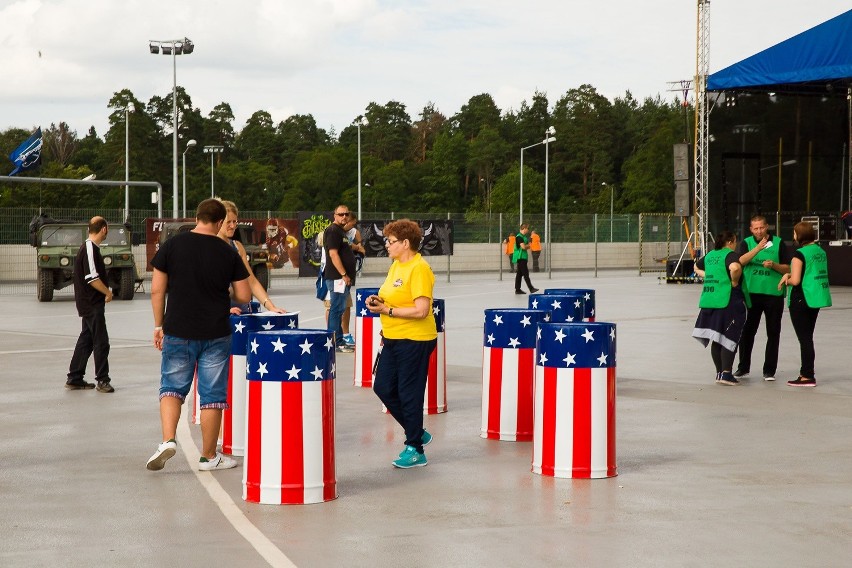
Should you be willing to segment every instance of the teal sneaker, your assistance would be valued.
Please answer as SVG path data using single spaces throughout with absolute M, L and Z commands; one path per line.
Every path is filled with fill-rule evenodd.
M 415 467 L 426 466 L 428 462 L 424 452 L 424 454 L 418 453 L 414 447 L 406 445 L 405 449 L 401 453 L 398 459 L 391 462 L 394 467 L 405 469 Z
M 429 432 L 424 429 L 423 433 L 421 437 L 421 442 L 422 446 L 425 446 L 432 442 L 433 437 Z

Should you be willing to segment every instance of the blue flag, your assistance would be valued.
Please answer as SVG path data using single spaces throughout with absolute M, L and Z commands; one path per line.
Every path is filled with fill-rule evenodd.
M 15 168 L 8 176 L 13 176 L 19 172 L 34 168 L 35 166 L 39 165 L 42 146 L 42 134 L 40 126 L 29 138 L 12 151 L 9 156 L 11 161 L 15 164 Z

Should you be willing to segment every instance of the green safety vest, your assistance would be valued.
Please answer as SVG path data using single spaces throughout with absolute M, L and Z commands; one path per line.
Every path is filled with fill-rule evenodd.
M 782 275 L 770 268 L 766 268 L 761 264 L 766 260 L 770 260 L 776 263 L 780 263 L 780 249 L 781 239 L 777 236 L 772 236 L 772 247 L 760 250 L 748 264 L 743 266 L 744 277 L 748 285 L 749 292 L 775 296 L 784 296 L 784 290 L 777 290 Z M 752 236 L 744 239 L 749 251 L 753 250 L 758 244 L 755 238 Z
M 515 248 L 512 259 L 514 263 L 518 260 L 528 260 L 528 253 L 526 249 L 521 248 L 521 243 L 528 244 L 529 238 L 521 233 L 520 232 L 516 235 Z
M 805 267 L 800 286 L 803 292 L 806 304 L 811 308 L 831 307 L 832 303 L 829 286 L 827 266 L 827 257 L 825 251 L 816 242 L 798 249 L 805 258 Z
M 732 287 L 725 263 L 726 256 L 732 251 L 726 247 L 708 253 L 704 258 L 705 274 L 703 288 L 698 307 L 718 309 L 727 307 L 730 301 Z M 740 285 L 744 295 L 746 304 L 750 307 L 750 299 L 745 281 L 741 280 Z

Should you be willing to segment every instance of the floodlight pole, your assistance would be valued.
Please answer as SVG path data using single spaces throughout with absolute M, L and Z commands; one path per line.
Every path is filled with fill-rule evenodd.
M 135 111 L 135 105 L 130 101 L 125 108 L 125 121 L 126 131 L 125 144 L 126 148 L 125 163 L 125 182 L 129 181 L 129 114 Z M 129 219 L 129 209 L 130 205 L 129 196 L 129 186 L 125 184 L 125 221 Z

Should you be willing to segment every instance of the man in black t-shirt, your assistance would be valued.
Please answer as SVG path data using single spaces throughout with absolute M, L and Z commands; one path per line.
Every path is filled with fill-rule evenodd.
M 75 259 L 73 276 L 76 308 L 82 320 L 82 329 L 77 341 L 70 364 L 65 387 L 74 390 L 95 388 L 95 384 L 84 380 L 85 371 L 89 357 L 94 354 L 97 391 L 110 394 L 115 391 L 110 382 L 108 358 L 110 347 L 105 318 L 105 304 L 113 299 L 112 290 L 105 284 L 106 270 L 99 246 L 108 235 L 108 224 L 103 217 L 96 216 L 92 218 L 88 226 L 88 238 L 81 246 Z
M 148 470 L 160 470 L 176 452 L 176 431 L 182 404 L 188 393 L 197 370 L 201 415 L 202 449 L 198 469 L 208 471 L 236 467 L 236 461 L 216 451 L 223 409 L 227 407 L 228 363 L 230 354 L 229 287 L 233 287 L 233 300 L 243 304 L 251 300 L 248 274 L 243 261 L 231 246 L 217 235 L 226 217 L 226 207 L 217 199 L 207 199 L 199 205 L 196 216 L 197 226 L 192 231 L 176 235 L 162 245 L 151 262 L 154 269 L 151 287 L 151 299 L 154 318 L 154 346 L 162 352 L 160 395 L 160 407 L 163 441 L 146 465 Z
M 326 264 L 323 274 L 329 294 L 330 305 L 328 317 L 327 329 L 334 332 L 337 352 L 353 352 L 353 348 L 346 343 L 342 328 L 342 317 L 345 310 L 350 288 L 355 283 L 355 257 L 344 228 L 348 221 L 350 213 L 348 207 L 344 205 L 340 205 L 335 209 L 333 222 L 326 228 L 323 238 L 323 244 L 326 254 Z

